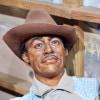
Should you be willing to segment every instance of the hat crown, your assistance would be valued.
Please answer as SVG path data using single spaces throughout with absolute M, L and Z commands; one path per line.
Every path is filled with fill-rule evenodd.
M 42 10 L 33 10 L 29 12 L 26 18 L 25 22 L 26 24 L 31 23 L 44 23 L 58 25 L 56 23 L 46 11 Z

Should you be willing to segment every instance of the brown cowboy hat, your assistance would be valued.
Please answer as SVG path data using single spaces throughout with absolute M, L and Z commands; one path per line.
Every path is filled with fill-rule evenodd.
M 72 46 L 77 39 L 77 36 L 75 32 L 75 28 L 71 26 L 67 25 L 63 26 L 65 25 L 57 25 L 55 21 L 52 18 L 46 11 L 42 10 L 31 10 L 27 16 L 25 22 L 26 23 L 13 28 L 6 33 L 3 37 L 4 40 L 14 53 L 21 59 L 21 55 L 20 48 L 23 41 L 27 39 L 36 35 L 48 34 L 52 34 L 62 36 L 69 42 L 70 46 Z

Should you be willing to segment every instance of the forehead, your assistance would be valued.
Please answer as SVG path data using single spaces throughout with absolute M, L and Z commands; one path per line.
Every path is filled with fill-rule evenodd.
M 54 38 L 56 38 L 61 40 L 63 39 L 59 36 L 55 35 L 37 35 L 35 36 L 30 38 L 26 40 L 25 44 L 28 45 L 26 44 L 31 44 L 32 43 L 36 40 L 48 40 L 48 41 Z

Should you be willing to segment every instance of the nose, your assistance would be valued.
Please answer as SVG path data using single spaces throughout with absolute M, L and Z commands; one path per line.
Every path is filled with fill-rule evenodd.
M 45 47 L 44 52 L 46 54 L 53 53 L 53 49 L 49 43 L 47 43 Z

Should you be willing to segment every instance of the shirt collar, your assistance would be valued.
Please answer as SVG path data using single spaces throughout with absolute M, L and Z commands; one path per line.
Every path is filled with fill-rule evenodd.
M 51 87 L 44 84 L 37 80 L 36 77 L 34 77 L 32 87 L 32 89 L 35 95 L 41 96 L 47 92 L 48 91 L 54 89 L 56 90 L 59 89 L 67 91 L 71 93 L 73 93 L 73 81 L 71 77 L 69 75 L 68 77 L 65 70 L 64 74 L 56 87 Z

